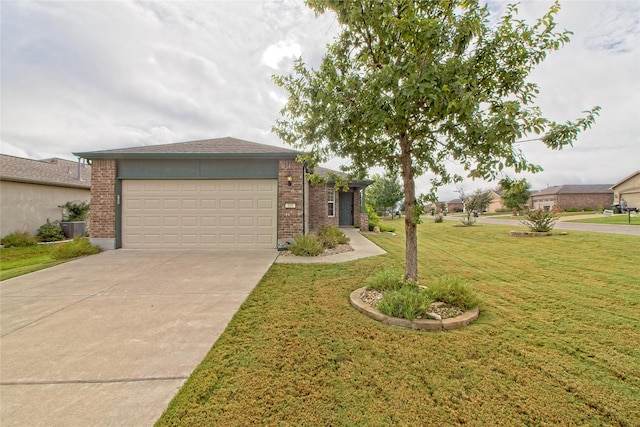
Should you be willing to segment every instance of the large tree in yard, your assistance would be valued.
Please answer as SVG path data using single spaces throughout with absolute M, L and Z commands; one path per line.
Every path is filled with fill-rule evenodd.
M 496 22 L 490 21 L 488 8 L 473 0 L 389 0 L 367 1 L 308 0 L 306 4 L 317 13 L 334 12 L 341 31 L 330 45 L 318 69 L 307 68 L 301 58 L 297 60 L 292 74 L 274 77 L 275 83 L 288 91 L 290 97 L 273 129 L 286 142 L 309 153 L 309 160 L 322 161 L 336 155 L 350 159 L 349 171 L 355 176 L 363 176 L 369 167 L 382 166 L 390 173 L 401 173 L 406 211 L 406 262 L 405 279 L 417 280 L 417 229 L 423 204 L 416 195 L 414 178 L 429 173 L 433 187 L 427 198 L 434 200 L 437 188 L 444 184 L 461 181 L 461 177 L 451 172 L 447 165 L 453 162 L 463 166 L 471 178 L 494 179 L 504 168 L 534 173 L 542 168 L 526 160 L 518 144 L 526 140 L 538 140 L 554 150 L 572 144 L 579 132 L 591 126 L 598 111 L 597 106 L 577 120 L 559 124 L 546 118 L 534 103 L 538 90 L 537 85 L 528 81 L 528 75 L 547 55 L 569 41 L 569 31 L 556 32 L 554 18 L 560 7 L 556 4 L 532 26 L 517 18 L 517 6 L 511 4 Z
M 402 187 L 398 181 L 397 177 L 388 175 L 384 176 L 375 175 L 372 177 L 374 181 L 367 189 L 366 198 L 366 203 L 376 209 L 380 208 L 384 210 L 390 207 L 392 218 L 395 207 L 402 199 L 404 194 Z

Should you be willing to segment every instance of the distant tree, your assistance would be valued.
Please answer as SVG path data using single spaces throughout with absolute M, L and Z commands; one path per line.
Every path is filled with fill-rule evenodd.
M 518 180 L 514 180 L 508 177 L 507 177 L 498 182 L 503 192 L 502 196 L 505 207 L 513 210 L 519 214 L 523 211 L 528 204 L 531 194 L 530 190 L 531 186 L 525 178 Z
M 546 118 L 535 102 L 539 87 L 528 80 L 529 73 L 549 55 L 569 41 L 570 31 L 556 32 L 554 18 L 561 6 L 555 4 L 532 26 L 518 17 L 517 5 L 508 6 L 504 14 L 496 19 L 490 16 L 488 5 L 480 5 L 479 0 L 410 0 L 360 1 L 307 0 L 306 4 L 317 13 L 334 12 L 340 31 L 317 69 L 307 68 L 301 58 L 295 62 L 293 74 L 274 77 L 274 82 L 288 92 L 289 99 L 273 129 L 283 141 L 308 153 L 305 160 L 315 164 L 337 155 L 351 160 L 347 170 L 357 177 L 362 177 L 370 167 L 378 166 L 402 176 L 405 208 L 405 280 L 418 280 L 417 228 L 425 204 L 416 193 L 415 177 L 430 173 L 432 186 L 427 197 L 434 202 L 439 186 L 461 181 L 462 177 L 450 171 L 449 164 L 454 162 L 462 166 L 471 178 L 492 179 L 505 168 L 535 173 L 542 168 L 526 160 L 518 144 L 526 140 L 540 140 L 547 147 L 558 150 L 574 142 L 579 132 L 588 128 L 594 123 L 599 107 L 586 111 L 583 118 L 561 124 Z
M 374 175 L 373 177 L 374 183 L 367 187 L 366 192 L 366 200 L 369 205 L 377 209 L 381 209 L 385 210 L 391 208 L 393 218 L 396 205 L 402 200 L 404 193 L 397 177 L 386 175 L 387 176 Z
M 464 204 L 465 218 L 461 221 L 464 225 L 469 226 L 476 222 L 474 213 L 484 212 L 492 201 L 491 190 L 483 190 L 479 189 L 470 194 L 467 195 L 463 187 L 458 187 L 458 192 Z

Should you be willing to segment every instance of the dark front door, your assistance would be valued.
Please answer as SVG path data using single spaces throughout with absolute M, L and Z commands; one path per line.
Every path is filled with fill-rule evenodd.
M 353 226 L 353 192 L 339 192 L 339 226 Z

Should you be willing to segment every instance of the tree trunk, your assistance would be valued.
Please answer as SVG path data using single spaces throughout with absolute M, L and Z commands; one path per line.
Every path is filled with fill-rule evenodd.
M 411 153 L 411 143 L 403 133 L 399 138 L 401 153 L 401 172 L 403 181 L 405 201 L 405 235 L 406 239 L 405 250 L 405 274 L 404 279 L 407 280 L 417 281 L 418 277 L 417 256 L 417 223 L 419 218 L 414 218 L 416 201 L 415 190 L 415 185 L 413 173 Z

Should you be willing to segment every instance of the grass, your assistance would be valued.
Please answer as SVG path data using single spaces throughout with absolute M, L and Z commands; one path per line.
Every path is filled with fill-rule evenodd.
M 579 219 L 570 221 L 570 222 L 593 223 L 600 224 L 623 225 L 640 225 L 640 215 L 636 214 L 631 214 L 630 223 L 628 214 L 617 214 L 617 215 L 597 217 L 598 218 L 591 218 Z
M 480 319 L 465 328 L 445 333 L 424 333 L 386 326 L 360 314 L 348 304 L 349 293 L 383 268 L 403 268 L 403 220 L 393 222 L 399 234 L 369 235 L 373 241 L 388 251 L 386 255 L 343 264 L 275 264 L 247 299 L 218 340 L 170 404 L 156 425 L 407 425 L 603 425 L 640 426 L 640 254 L 627 248 L 638 243 L 637 237 L 578 232 L 559 238 L 519 239 L 508 236 L 509 226 L 488 225 L 466 228 L 428 221 L 419 226 L 419 263 L 421 283 L 448 274 L 470 283 L 482 299 Z
M 6 248 L 0 249 L 0 281 L 43 269 L 65 262 L 64 260 L 56 260 L 51 256 L 55 249 L 55 245 L 39 245 L 30 247 Z

